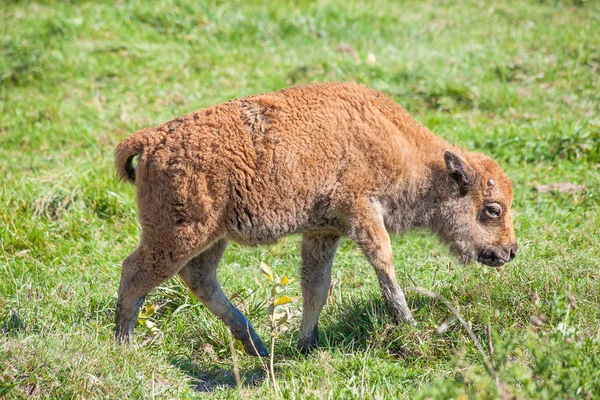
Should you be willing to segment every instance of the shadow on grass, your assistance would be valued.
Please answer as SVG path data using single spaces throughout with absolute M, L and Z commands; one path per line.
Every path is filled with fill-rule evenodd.
M 320 333 L 319 346 L 332 349 L 337 348 L 344 351 L 367 351 L 371 349 L 378 348 L 394 355 L 404 358 L 409 357 L 412 351 L 407 351 L 404 341 L 409 341 L 415 328 L 407 324 L 398 325 L 392 322 L 387 313 L 385 305 L 381 297 L 374 297 L 357 301 L 348 300 L 339 305 L 335 306 L 335 311 L 325 318 L 320 326 Z M 411 295 L 407 300 L 409 307 L 415 315 L 415 319 L 419 320 L 419 315 L 430 307 L 430 300 Z
M 320 328 L 319 346 L 325 346 L 331 348 L 343 348 L 349 350 L 359 351 L 367 349 L 377 331 L 377 327 L 382 324 L 386 317 L 383 303 L 374 299 L 368 300 L 355 301 L 347 300 L 336 306 L 335 311 L 321 321 L 319 328 Z
M 319 344 L 315 351 L 322 350 L 346 352 L 368 352 L 374 350 L 386 352 L 389 356 L 399 358 L 411 362 L 419 358 L 421 354 L 411 343 L 415 328 L 409 325 L 395 325 L 388 316 L 384 303 L 379 295 L 371 298 L 355 299 L 344 299 L 336 304 L 332 304 L 322 315 L 319 331 Z M 197 392 L 210 393 L 220 390 L 236 388 L 235 378 L 231 369 L 224 369 L 213 363 L 198 362 L 192 357 L 171 356 L 170 362 L 193 380 L 192 386 Z M 276 364 L 284 360 L 297 360 L 305 357 L 296 349 L 297 327 L 278 335 L 276 342 Z M 265 370 L 258 368 L 241 370 L 243 386 L 249 388 L 259 385 L 267 378 Z M 431 301 L 415 296 L 410 296 L 407 300 L 417 319 L 420 312 L 427 309 Z M 288 343 L 295 344 L 290 347 Z
M 232 371 L 218 367 L 214 364 L 208 368 L 202 367 L 191 357 L 174 356 L 170 358 L 170 363 L 192 379 L 192 386 L 196 391 L 204 393 L 210 393 L 216 390 L 223 389 L 236 389 L 236 383 L 234 375 Z M 243 387 L 253 387 L 261 383 L 265 378 L 265 372 L 261 369 L 251 369 L 253 370 L 240 371 L 242 383 Z

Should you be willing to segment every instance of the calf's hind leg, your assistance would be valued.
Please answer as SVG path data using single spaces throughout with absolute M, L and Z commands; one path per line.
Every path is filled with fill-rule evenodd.
M 223 239 L 216 242 L 206 250 L 189 261 L 179 273 L 180 277 L 184 280 L 189 288 L 196 296 L 210 311 L 221 319 L 230 329 L 234 337 L 242 342 L 245 350 L 249 355 L 268 356 L 268 351 L 245 316 L 235 307 L 231 303 L 222 290 L 217 278 L 216 272 L 220 260 L 227 246 L 227 241 Z
M 146 296 L 151 290 L 176 274 L 183 263 L 183 259 L 174 259 L 171 253 L 141 244 L 132 254 L 125 259 L 122 266 L 115 320 L 115 338 L 119 341 L 129 341 L 133 333 L 139 310 Z
M 128 341 L 133 333 L 139 310 L 146 296 L 150 291 L 176 274 L 183 266 L 185 262 L 191 256 L 204 248 L 214 240 L 214 230 L 208 227 L 201 231 L 196 225 L 192 231 L 189 226 L 183 224 L 170 231 L 163 231 L 159 233 L 145 228 L 142 237 L 142 241 L 137 249 L 123 261 L 119 287 L 115 321 L 115 338 L 119 341 Z
M 339 240 L 339 236 L 322 234 L 306 234 L 303 236 L 302 251 L 301 282 L 303 298 L 303 314 L 298 339 L 298 347 L 302 353 L 306 353 L 316 346 L 318 341 L 318 321 L 320 313 L 327 300 L 331 282 L 331 268 Z

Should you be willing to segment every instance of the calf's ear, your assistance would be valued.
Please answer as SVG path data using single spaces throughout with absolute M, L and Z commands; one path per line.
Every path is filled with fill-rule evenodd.
M 450 151 L 446 151 L 444 155 L 445 162 L 448 172 L 450 176 L 459 186 L 459 190 L 461 197 L 467 194 L 471 185 L 471 177 L 470 168 L 462 158 L 456 154 Z

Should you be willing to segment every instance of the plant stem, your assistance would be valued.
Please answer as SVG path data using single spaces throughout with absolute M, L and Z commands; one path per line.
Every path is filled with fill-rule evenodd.
M 275 377 L 274 370 L 274 350 L 275 336 L 274 313 L 274 309 L 275 309 L 274 305 L 275 297 L 271 300 L 273 301 L 273 313 L 270 317 L 270 361 L 269 363 L 270 373 L 273 385 L 275 391 L 275 395 L 277 395 L 279 391 L 278 385 Z
M 234 345 L 233 337 L 230 329 L 228 327 L 228 332 L 229 346 L 231 354 L 233 365 L 233 369 L 236 382 L 237 389 L 241 389 L 242 385 L 240 375 L 237 357 L 235 350 Z

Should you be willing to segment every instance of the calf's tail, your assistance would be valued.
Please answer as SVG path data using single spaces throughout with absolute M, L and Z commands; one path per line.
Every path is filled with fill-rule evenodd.
M 150 133 L 146 130 L 142 130 L 131 135 L 119 143 L 115 150 L 115 166 L 118 177 L 122 180 L 134 183 L 135 181 L 136 171 L 133 162 L 134 157 L 139 155 L 143 152 L 144 148 L 148 141 L 148 137 Z

